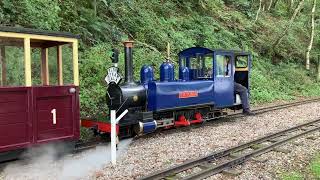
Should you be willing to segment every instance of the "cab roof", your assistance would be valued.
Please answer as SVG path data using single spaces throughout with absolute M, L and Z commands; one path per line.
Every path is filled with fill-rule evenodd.
M 181 56 L 186 57 L 196 57 L 197 54 L 208 54 L 216 52 L 227 52 L 237 54 L 246 55 L 251 54 L 250 52 L 235 50 L 216 49 L 211 49 L 203 47 L 193 47 L 185 49 L 178 53 L 178 56 L 181 57 Z

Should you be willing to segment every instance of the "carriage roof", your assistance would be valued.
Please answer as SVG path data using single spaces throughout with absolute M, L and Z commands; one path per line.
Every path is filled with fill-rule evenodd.
M 30 39 L 30 46 L 33 48 L 45 48 L 57 46 L 70 43 L 76 42 L 80 37 L 81 36 L 77 35 L 67 32 L 58 32 L 42 30 L 32 29 L 28 28 L 16 27 L 0 26 L 0 45 L 5 46 L 18 46 L 22 44 L 23 43 L 23 39 L 28 38 Z
M 60 32 L 44 30 L 32 29 L 30 28 L 16 27 L 0 26 L 0 32 L 8 32 L 15 33 L 26 34 L 41 35 L 50 36 L 59 37 L 74 38 L 78 39 L 81 37 L 78 35 L 76 35 L 69 32 Z

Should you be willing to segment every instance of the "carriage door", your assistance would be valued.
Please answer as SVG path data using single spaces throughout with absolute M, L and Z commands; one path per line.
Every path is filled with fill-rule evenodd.
M 214 93 L 215 105 L 218 107 L 226 107 L 231 106 L 233 105 L 234 97 L 234 80 L 233 73 L 234 75 L 233 68 L 234 68 L 232 64 L 233 64 L 234 58 L 232 53 L 224 52 L 217 52 L 215 53 L 214 62 Z
M 79 125 L 78 112 L 79 112 L 78 105 L 78 87 L 71 84 L 73 82 L 67 79 L 72 79 L 72 73 L 66 70 L 66 66 L 71 69 L 72 60 L 69 55 L 70 48 L 66 45 L 64 46 L 47 48 L 43 48 L 40 53 L 41 55 L 41 62 L 39 63 L 41 66 L 41 75 L 34 75 L 34 83 L 37 82 L 36 76 L 40 78 L 38 81 L 40 84 L 33 87 L 34 110 L 35 128 L 35 140 L 37 143 L 55 140 L 63 140 L 75 138 Z
M 35 87 L 34 90 L 35 106 L 36 124 L 35 122 L 37 132 L 36 141 L 38 142 L 69 138 L 73 137 L 74 132 L 75 114 L 77 110 L 76 101 L 76 88 L 69 86 L 49 86 L 47 87 Z

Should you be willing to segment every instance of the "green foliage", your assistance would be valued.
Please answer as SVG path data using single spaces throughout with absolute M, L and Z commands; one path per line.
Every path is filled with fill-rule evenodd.
M 93 137 L 92 132 L 92 130 L 88 128 L 81 127 L 80 130 L 80 139 L 84 141 L 88 141 Z
M 281 176 L 281 179 L 284 180 L 302 180 L 304 179 L 303 175 L 302 175 L 298 172 L 293 172 L 289 173 L 286 173 Z
M 23 57 L 24 57 L 22 48 L 12 47 L 7 47 L 5 57 L 6 55 L 7 79 L 7 85 L 14 86 L 18 86 L 25 85 L 24 72 L 24 61 Z
M 298 172 L 299 171 L 286 172 L 286 171 L 280 174 L 281 179 L 284 180 L 290 180 L 315 179 L 320 179 L 320 156 L 318 155 L 316 155 L 310 162 L 310 164 L 306 167 Z
M 279 99 L 291 100 L 298 96 L 317 96 L 320 92 L 319 84 L 314 82 L 315 76 L 315 70 L 307 72 L 303 69 L 305 50 L 309 42 L 310 36 L 309 31 L 311 2 L 306 2 L 303 10 L 297 17 L 291 29 L 276 49 L 276 57 L 280 63 L 276 65 L 271 65 L 273 43 L 282 33 L 288 23 L 293 10 L 286 1 L 280 1 L 269 11 L 262 11 L 257 22 L 253 22 L 260 2 L 245 0 L 191 0 L 177 1 L 167 0 L 163 1 L 153 0 L 146 1 L 138 0 L 125 0 L 121 1 L 111 0 L 80 0 L 76 1 L 66 0 L 62 1 L 56 0 L 51 1 L 47 0 L 1 0 L 0 5 L 0 24 L 14 26 L 22 26 L 43 29 L 66 31 L 81 35 L 80 53 L 81 115 L 103 117 L 107 112 L 105 97 L 106 86 L 104 82 L 106 71 L 110 64 L 109 56 L 112 48 L 122 49 L 121 41 L 130 38 L 135 39 L 134 60 L 135 79 L 139 80 L 140 67 L 145 64 L 154 65 L 156 77 L 159 77 L 159 67 L 166 55 L 166 46 L 169 41 L 171 45 L 171 57 L 177 67 L 177 53 L 183 49 L 198 45 L 213 48 L 237 49 L 251 51 L 254 55 L 254 62 L 251 77 L 251 97 L 253 103 L 268 102 Z M 310 61 L 314 64 L 317 60 L 316 58 L 320 51 L 319 28 L 316 28 L 316 35 Z M 65 81 L 72 82 L 72 72 L 66 70 L 71 64 L 64 63 Z M 120 54 L 120 72 L 123 72 L 123 54 Z M 33 59 L 39 59 L 39 53 L 34 53 Z M 31 75 L 40 82 L 39 74 Z M 40 67 L 33 62 L 33 67 L 38 70 Z M 65 52 L 67 58 L 72 52 Z M 56 72 L 52 70 L 51 76 L 55 76 Z M 23 72 L 18 69 L 12 69 L 12 72 L 18 71 Z M 55 64 L 49 64 L 54 68 Z
M 60 28 L 61 18 L 59 17 L 60 9 L 58 0 L 21 0 L 15 1 L 7 0 L 3 0 L 0 4 L 2 4 L 2 7 L 0 11 L 0 20 L 1 24 L 15 25 L 19 25 L 27 27 L 31 27 L 35 28 L 53 30 L 59 30 Z
M 260 57 L 256 57 L 253 63 L 253 68 L 251 74 L 251 91 L 250 91 L 252 102 L 255 103 L 269 102 L 280 99 L 289 100 L 302 96 L 320 96 L 320 84 L 316 82 L 309 77 L 307 72 L 301 67 L 294 63 L 282 63 L 278 65 L 272 65 L 269 60 L 264 59 L 260 59 Z
M 80 94 L 81 112 L 81 117 L 90 116 L 96 115 L 95 116 L 107 113 L 107 107 L 105 102 L 105 98 L 106 88 L 104 81 L 104 76 L 105 78 L 107 68 L 111 65 L 108 54 L 106 52 L 110 51 L 110 46 L 106 44 L 102 44 L 91 48 L 87 50 L 82 54 L 80 58 L 81 60 L 79 64 L 80 66 L 80 86 L 81 90 Z
M 310 165 L 310 169 L 312 174 L 315 178 L 316 179 L 320 179 L 320 156 L 318 156 L 320 155 L 316 156 L 316 158 L 312 161 Z
M 25 0 L 23 1 L 22 1 L 24 9 L 24 11 L 19 18 L 19 21 L 24 23 L 25 26 L 31 24 L 36 28 L 52 30 L 59 30 L 61 21 L 60 23 L 61 18 L 59 16 L 60 8 L 58 2 L 58 0 Z

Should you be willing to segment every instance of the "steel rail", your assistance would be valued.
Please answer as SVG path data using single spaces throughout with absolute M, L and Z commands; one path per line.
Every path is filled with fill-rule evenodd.
M 256 115 L 261 114 L 272 111 L 278 110 L 295 106 L 297 106 L 309 103 L 316 102 L 320 101 L 320 98 L 314 98 L 312 99 L 305 100 L 301 101 L 298 101 L 290 103 L 282 104 L 274 106 L 270 106 L 252 110 Z M 198 128 L 202 126 L 211 125 L 211 123 L 225 121 L 227 118 L 227 120 L 231 120 L 237 118 L 246 117 L 240 112 L 238 113 L 230 114 L 228 115 L 211 118 L 209 118 L 203 119 L 203 123 L 199 124 L 191 125 L 192 126 L 179 127 L 178 129 L 183 131 L 185 129 L 194 128 Z M 169 133 L 173 131 L 176 131 L 176 129 L 169 129 L 165 131 L 162 131 L 162 129 L 159 129 L 152 133 L 151 134 L 162 132 L 164 132 Z M 145 134 L 143 135 L 142 135 L 134 137 L 134 139 L 147 138 L 151 135 L 149 134 Z
M 315 98 L 313 99 L 309 99 L 307 100 L 290 103 L 283 104 L 279 105 L 266 107 L 253 110 L 256 114 L 260 114 L 271 111 L 281 109 L 304 104 L 320 101 L 320 98 Z M 75 150 L 74 148 L 73 153 L 77 153 L 81 152 L 85 150 L 94 148 L 98 145 L 102 143 L 104 143 L 104 141 L 100 141 L 94 140 L 95 141 L 83 142 L 78 142 L 75 146 Z M 228 115 L 224 118 L 233 119 L 231 118 L 236 118 L 244 116 L 242 113 L 236 113 L 234 114 Z M 204 121 L 209 121 L 213 119 L 207 119 Z M 215 119 L 217 118 L 212 118 Z M 139 138 L 138 136 L 137 138 Z
M 315 131 L 320 130 L 320 124 L 320 119 L 312 121 L 287 129 L 283 131 L 277 132 L 267 136 L 263 137 L 257 139 L 240 145 L 235 147 L 213 153 L 204 157 L 192 160 L 186 161 L 185 163 L 178 165 L 162 170 L 141 178 L 143 180 L 163 179 L 168 177 L 173 178 L 178 174 L 186 170 L 205 164 L 207 164 L 202 167 L 207 167 L 203 170 L 198 173 L 188 176 L 183 179 L 202 179 L 209 176 L 219 173 L 225 169 L 229 168 L 242 163 L 249 159 L 253 156 L 256 156 L 270 151 L 274 148 L 289 141 L 307 134 L 311 133 Z M 302 132 L 284 139 L 276 141 L 270 145 L 264 146 L 253 151 L 253 152 L 234 158 L 231 160 L 213 167 L 209 167 L 208 166 L 208 162 L 212 162 L 216 160 L 220 159 L 224 157 L 229 157 L 232 153 L 247 149 L 257 144 L 270 141 L 283 136 L 289 133 L 293 132 L 301 130 Z M 311 129 L 302 129 L 307 127 L 316 127 Z
M 75 145 L 74 150 L 73 148 L 72 153 L 79 153 L 86 150 L 96 148 L 97 146 L 102 144 L 105 143 L 104 141 L 100 140 L 91 140 L 93 141 L 81 142 L 77 142 Z
M 255 114 L 261 114 L 272 111 L 277 110 L 278 110 L 295 106 L 300 105 L 316 102 L 320 101 L 320 98 L 313 98 L 315 99 L 311 99 L 300 101 L 289 103 L 282 104 L 278 105 L 265 107 L 252 110 Z M 237 113 L 233 114 L 226 116 L 228 118 L 234 118 L 240 116 L 245 116 L 241 113 Z
M 278 105 L 265 107 L 252 110 L 255 114 L 256 115 L 262 114 L 268 112 L 278 110 L 301 105 L 311 103 L 320 101 L 320 98 L 314 98 L 312 99 L 311 99 L 300 101 L 289 103 L 282 104 Z M 245 116 L 243 113 L 239 112 L 237 113 L 231 114 L 223 116 L 216 117 L 204 119 L 204 122 L 209 122 L 213 120 L 216 120 L 222 118 L 232 119 L 236 118 L 245 117 Z

